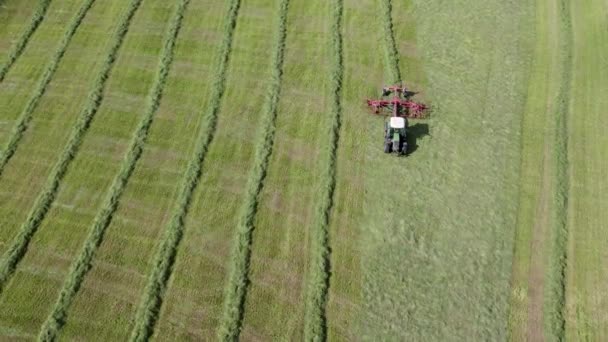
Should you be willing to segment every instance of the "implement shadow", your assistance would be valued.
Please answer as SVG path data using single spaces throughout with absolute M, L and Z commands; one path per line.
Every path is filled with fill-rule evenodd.
M 403 96 L 407 99 L 410 99 L 411 98 L 420 92 L 409 91 L 411 90 L 406 90 L 403 92 Z

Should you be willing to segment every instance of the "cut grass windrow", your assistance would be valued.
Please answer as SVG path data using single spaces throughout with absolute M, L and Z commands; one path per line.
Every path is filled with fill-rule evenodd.
M 262 127 L 256 147 L 254 163 L 249 176 L 244 204 L 241 210 L 236 233 L 236 238 L 233 248 L 231 259 L 231 267 L 225 300 L 224 314 L 219 333 L 219 339 L 223 341 L 238 341 L 242 324 L 248 281 L 251 253 L 252 234 L 254 227 L 254 222 L 258 206 L 259 195 L 263 187 L 275 136 L 277 111 L 278 103 L 280 95 L 287 30 L 287 16 L 289 4 L 289 0 L 280 0 L 279 7 L 278 24 L 275 51 L 271 65 L 271 79 L 263 111 L 262 122 Z
M 385 42 L 384 46 L 385 50 L 385 60 L 388 70 L 389 82 L 393 84 L 397 84 L 401 82 L 401 74 L 399 66 L 399 56 L 395 41 L 392 17 L 392 0 L 381 0 L 381 6 L 382 14 L 381 19 L 383 23 L 384 36 Z
M 68 309 L 77 293 L 88 271 L 91 267 L 96 251 L 102 240 L 106 229 L 110 223 L 113 215 L 119 204 L 119 200 L 138 161 L 143 151 L 148 133 L 160 104 L 166 82 L 173 59 L 174 49 L 181 26 L 184 15 L 190 0 L 181 0 L 171 21 L 159 64 L 155 82 L 148 99 L 147 108 L 137 128 L 131 141 L 130 148 L 125 157 L 120 170 L 112 184 L 102 207 L 95 218 L 89 235 L 78 258 L 74 263 L 61 291 L 60 295 L 51 313 L 43 325 L 39 337 L 39 341 L 53 341 L 58 338 L 58 334 L 65 322 Z
M 154 261 L 154 267 L 151 272 L 139 307 L 131 337 L 131 341 L 145 341 L 149 339 L 153 332 L 162 303 L 163 298 L 172 269 L 179 244 L 183 236 L 184 224 L 194 192 L 199 182 L 203 163 L 217 125 L 217 118 L 225 88 L 228 65 L 240 6 L 240 0 L 230 0 L 224 37 L 220 47 L 219 61 L 217 61 L 216 72 L 211 89 L 210 102 L 204 117 L 204 122 L 198 134 L 195 150 L 183 178 L 175 208 Z
M 54 166 L 41 193 L 38 197 L 26 220 L 22 225 L 18 234 L 8 250 L 2 258 L 0 266 L 0 292 L 2 291 L 7 281 L 13 273 L 17 265 L 27 251 L 28 245 L 51 206 L 63 178 L 66 173 L 70 163 L 76 155 L 85 134 L 103 99 L 105 84 L 108 79 L 120 48 L 127 33 L 130 24 L 142 0 L 132 0 L 127 11 L 122 17 L 116 30 L 114 40 L 94 84 L 94 88 L 89 95 L 87 103 L 71 131 L 68 141 L 57 162 Z
M 332 51 L 331 92 L 332 97 L 328 131 L 329 137 L 329 143 L 324 149 L 326 159 L 321 175 L 320 200 L 316 209 L 315 223 L 311 231 L 312 241 L 310 267 L 308 278 L 307 297 L 305 319 L 305 341 L 326 341 L 326 304 L 329 287 L 330 265 L 329 226 L 334 194 L 336 185 L 336 174 L 337 152 L 341 122 L 342 108 L 343 62 L 343 41 L 342 34 L 343 0 L 333 0 L 331 7 L 333 21 L 330 26 Z
M 574 41 L 571 17 L 570 1 L 562 0 L 560 4 L 560 15 L 562 39 L 561 38 L 562 80 L 559 90 L 558 108 L 556 110 L 556 119 L 557 132 L 555 136 L 556 170 L 556 182 L 554 238 L 550 270 L 550 299 L 548 303 L 548 311 L 551 340 L 561 341 L 565 340 L 566 318 L 566 285 L 568 234 L 568 197 L 569 193 L 568 154 L 568 116 L 570 109 L 570 101 L 573 61 L 573 55 L 572 46 Z
M 77 13 L 73 18 L 60 43 L 38 84 L 38 85 L 18 119 L 16 125 L 14 126 L 9 139 L 3 151 L 0 152 L 0 177 L 6 165 L 15 152 L 31 120 L 33 112 L 37 107 L 40 100 L 43 96 L 57 69 L 61 60 L 69 46 L 70 42 L 87 13 L 92 6 L 95 0 L 85 0 Z
M 29 24 L 25 29 L 19 39 L 9 52 L 6 62 L 0 68 L 0 82 L 2 82 L 9 70 L 23 52 L 30 39 L 44 19 L 52 0 L 39 0 L 38 7 L 34 13 Z

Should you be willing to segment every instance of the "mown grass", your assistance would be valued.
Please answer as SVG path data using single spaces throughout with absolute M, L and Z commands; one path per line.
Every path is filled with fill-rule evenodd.
M 143 151 L 150 127 L 158 110 L 167 78 L 173 59 L 173 53 L 185 11 L 190 0 L 183 0 L 177 5 L 175 13 L 171 21 L 161 56 L 155 82 L 148 97 L 147 108 L 135 132 L 129 149 L 118 174 L 112 183 L 105 201 L 94 222 L 89 235 L 79 256 L 72 266 L 71 270 L 51 314 L 44 323 L 39 336 L 39 340 L 49 341 L 57 339 L 59 331 L 65 322 L 68 308 L 72 302 L 91 266 L 96 250 L 103 238 L 104 233 L 110 222 L 130 177 Z
M 8 58 L 8 54 L 13 45 L 14 41 L 18 39 L 24 28 L 28 23 L 38 4 L 37 2 L 31 2 L 25 3 L 13 0 L 8 2 L 3 2 L 0 6 L 0 21 L 3 25 L 0 25 L 0 50 L 1 60 L 0 64 L 4 64 L 5 59 Z
M 0 153 L 0 177 L 6 165 L 15 152 L 31 120 L 33 114 L 40 100 L 44 94 L 56 71 L 67 49 L 72 38 L 89 10 L 93 4 L 95 0 L 85 0 L 78 12 L 74 16 L 62 38 L 57 49 L 42 76 L 37 86 L 18 119 L 16 124 L 13 128 L 5 147 Z
M 8 71 L 23 52 L 28 42 L 39 26 L 44 19 L 50 4 L 52 0 L 39 0 L 38 6 L 31 19 L 29 24 L 25 28 L 19 39 L 18 39 L 9 52 L 7 59 L 0 67 L 0 82 L 3 81 Z
M 532 211 L 518 203 L 519 165 L 527 150 L 520 149 L 521 115 L 526 98 L 532 37 L 530 2 L 462 1 L 450 3 L 433 1 L 395 2 L 388 0 L 345 2 L 344 18 L 333 16 L 336 2 L 326 3 L 291 0 L 286 34 L 284 76 L 270 79 L 267 108 L 251 99 L 266 89 L 266 84 L 252 90 L 249 73 L 240 91 L 238 77 L 220 82 L 218 72 L 252 69 L 268 59 L 250 44 L 272 36 L 253 27 L 257 6 L 252 6 L 242 40 L 239 63 L 228 64 L 224 40 L 220 52 L 226 59 L 220 71 L 213 69 L 206 115 L 188 114 L 191 104 L 206 103 L 195 89 L 208 70 L 188 59 L 208 45 L 203 40 L 225 35 L 200 24 L 183 43 L 178 71 L 192 78 L 175 78 L 168 96 L 164 96 L 155 123 L 145 129 L 155 143 L 132 159 L 113 158 L 132 148 L 122 141 L 109 143 L 102 160 L 114 164 L 93 177 L 82 171 L 67 189 L 67 178 L 57 185 L 45 221 L 34 223 L 38 248 L 24 244 L 32 263 L 21 262 L 13 279 L 0 296 L 1 321 L 15 330 L 0 330 L 7 336 L 22 336 L 12 315 L 33 321 L 46 306 L 30 304 L 47 293 L 54 299 L 74 254 L 99 249 L 93 261 L 91 254 L 76 260 L 79 274 L 92 267 L 73 300 L 63 338 L 124 339 L 140 303 L 133 339 L 147 339 L 157 329 L 159 339 L 211 337 L 221 312 L 221 280 L 231 262 L 236 266 L 228 287 L 236 294 L 226 304 L 231 329 L 219 338 L 304 339 L 501 340 L 508 334 L 507 302 L 517 209 Z M 564 339 L 564 323 L 571 324 L 565 333 L 583 339 L 602 339 L 601 286 L 604 268 L 595 263 L 602 248 L 604 173 L 603 92 L 602 14 L 592 10 L 600 3 L 572 4 L 560 0 L 560 5 L 576 8 L 571 29 L 566 16 L 562 33 L 595 40 L 563 40 L 558 63 L 579 65 L 571 70 L 560 70 L 557 109 L 547 114 L 557 127 L 550 149 L 557 196 L 550 196 L 552 212 L 545 313 L 547 337 Z M 380 149 L 381 119 L 369 117 L 360 100 L 377 95 L 380 86 L 402 79 L 434 104 L 432 119 L 412 122 L 417 149 L 407 158 L 386 157 Z M 46 175 L 45 167 L 27 163 L 52 154 L 53 143 L 43 152 L 26 156 L 47 136 L 27 130 L 18 151 L 5 170 L 13 175 L 2 190 L 3 236 L 10 235 L 10 225 L 19 220 L 26 180 L 12 182 L 19 169 L 33 168 L 23 179 L 35 179 L 31 174 Z M 334 23 L 344 20 L 344 85 L 335 86 L 336 48 L 324 42 L 340 34 Z M 38 116 L 60 92 L 59 82 L 51 81 L 33 117 L 31 130 L 48 124 Z M 236 225 L 241 228 L 231 260 L 227 241 L 234 233 L 221 230 Z M 129 178 L 114 182 L 105 203 L 95 195 L 110 184 L 116 172 Z M 96 235 L 83 247 L 86 229 L 94 219 Z M 81 192 L 90 205 L 67 209 Z M 150 68 L 159 51 L 142 58 L 142 68 Z M 326 271 L 330 256 L 332 276 L 328 294 Z M 126 101 L 116 101 L 115 107 L 129 106 Z M 200 57 L 200 65 L 216 65 Z M 99 206 L 108 209 L 92 217 Z M 29 192 L 40 191 L 34 181 Z M 250 143 L 258 132 L 259 144 Z M 327 255 L 330 233 L 332 253 Z M 324 14 L 332 21 L 317 20 Z
M 136 115 L 114 114 L 110 110 L 126 104 L 116 100 L 118 74 L 133 75 L 124 65 L 139 65 L 124 59 L 123 54 L 131 39 L 127 37 L 105 90 L 105 98 L 59 188 L 56 197 L 28 246 L 26 253 L 0 296 L 0 325 L 13 327 L 14 331 L 34 339 L 59 293 L 62 282 L 87 233 L 86 229 L 91 223 L 103 197 L 103 192 L 110 184 L 121 158 L 121 148 L 126 149 L 128 140 L 136 124 Z M 12 192 L 12 201 L 2 201 L 3 221 L 3 252 L 10 246 L 8 238 L 14 237 L 27 216 L 51 169 L 61 153 L 75 120 L 87 101 L 87 96 L 112 43 L 114 29 L 128 6 L 128 2 L 95 2 L 74 37 L 36 112 L 17 152 L 6 168 L 2 181 L 2 193 Z M 82 0 L 54 2 L 45 21 L 7 77 L 6 83 L 25 72 L 44 56 L 51 57 L 70 20 L 82 4 Z M 38 53 L 45 47 L 53 48 L 44 55 Z M 75 72 L 83 69 L 93 71 L 89 73 Z M 124 129 L 124 140 L 117 133 Z M 28 84 L 21 84 L 19 88 L 26 88 Z M 46 66 L 41 64 L 40 71 Z
M 400 56 L 394 32 L 399 32 L 399 43 L 413 45 L 411 32 L 415 32 L 415 23 L 404 6 L 400 5 L 394 11 L 392 1 L 384 1 L 346 2 L 345 56 L 344 113 L 344 124 L 339 151 L 338 172 L 335 207 L 331 225 L 332 253 L 332 274 L 328 308 L 328 339 L 357 339 L 363 330 L 360 312 L 362 308 L 361 245 L 349 242 L 359 240 L 367 232 L 361 221 L 365 210 L 363 200 L 365 193 L 364 171 L 367 167 L 368 159 L 362 151 L 367 151 L 370 146 L 382 146 L 377 133 L 382 131 L 382 118 L 371 116 L 362 103 L 363 99 L 379 96 L 381 86 L 401 82 L 401 70 L 415 70 L 421 67 L 411 52 L 406 56 Z M 407 81 L 420 82 L 418 76 L 410 74 Z M 370 20 L 368 13 L 377 13 L 375 20 Z M 393 22 L 394 12 L 399 21 Z M 373 139 L 360 139 L 368 135 Z M 400 25 L 405 25 L 405 33 Z M 369 123 L 373 122 L 371 130 Z
M 343 40 L 342 36 L 343 0 L 334 0 L 331 5 L 332 19 L 330 29 L 330 40 L 332 48 L 331 61 L 330 89 L 331 93 L 330 116 L 326 130 L 329 137 L 329 142 L 322 150 L 323 155 L 321 162 L 323 166 L 320 181 L 320 198 L 317 203 L 314 222 L 312 228 L 311 254 L 307 285 L 307 296 L 304 337 L 308 341 L 326 341 L 327 328 L 326 323 L 326 305 L 329 286 L 330 270 L 330 253 L 329 230 L 330 219 L 333 203 L 336 184 L 336 161 L 340 132 L 342 109 L 343 64 Z
M 284 68 L 273 149 L 259 201 L 253 232 L 251 261 L 249 274 L 251 282 L 248 288 L 242 332 L 243 339 L 304 340 L 307 280 L 311 250 L 312 229 L 315 223 L 315 210 L 324 193 L 320 182 L 323 166 L 323 146 L 330 144 L 329 126 L 331 118 L 330 73 L 331 51 L 330 28 L 332 3 L 291 0 L 289 6 L 287 35 Z
M 572 76 L 573 48 L 573 36 L 571 19 L 570 2 L 562 0 L 560 4 L 559 18 L 560 24 L 560 59 L 562 65 L 557 105 L 555 109 L 555 122 L 557 131 L 555 137 L 554 149 L 556 166 L 554 207 L 555 205 L 551 262 L 549 266 L 548 302 L 546 308 L 548 317 L 549 327 L 547 334 L 550 339 L 561 341 L 565 340 L 566 282 L 566 275 L 568 255 L 568 208 L 569 182 L 568 147 L 568 114 L 570 110 L 570 100 Z
M 254 162 L 256 146 L 263 128 L 263 117 L 271 80 L 271 64 L 275 50 L 278 4 L 276 0 L 256 0 L 243 3 L 239 10 L 238 24 L 235 31 L 223 103 L 218 114 L 217 128 L 205 160 L 199 185 L 193 195 L 193 201 L 185 223 L 183 241 L 177 254 L 173 272 L 164 299 L 154 337 L 160 340 L 180 340 L 217 338 L 223 317 L 231 263 L 231 252 L 235 242 L 235 232 L 247 193 L 248 176 Z M 246 329 L 241 333 L 241 339 L 247 339 L 249 335 Z
M 537 31 L 541 43 L 548 39 L 555 42 L 544 51 L 550 58 L 536 58 L 547 65 L 535 63 L 534 74 L 543 73 L 548 75 L 544 79 L 533 78 L 530 85 L 532 96 L 528 98 L 539 108 L 547 112 L 547 121 L 536 125 L 553 131 L 544 139 L 549 140 L 550 173 L 554 180 L 550 191 L 543 189 L 535 190 L 550 198 L 551 212 L 547 214 L 551 219 L 550 231 L 546 233 L 547 246 L 545 255 L 538 256 L 545 259 L 546 268 L 540 271 L 545 273 L 543 305 L 543 316 L 542 336 L 549 340 L 602 340 L 605 335 L 605 326 L 601 323 L 603 312 L 597 299 L 592 293 L 599 293 L 598 284 L 605 283 L 601 268 L 595 263 L 604 246 L 593 230 L 601 229 L 605 210 L 602 206 L 602 178 L 608 168 L 598 161 L 606 145 L 600 137 L 606 121 L 601 119 L 600 109 L 605 101 L 597 95 L 606 89 L 604 66 L 601 56 L 605 55 L 605 34 L 601 27 L 605 21 L 605 16 L 596 10 L 603 5 L 598 2 L 574 3 L 566 1 L 538 1 L 538 15 L 542 17 L 537 22 L 551 21 L 555 32 Z M 533 284 L 531 279 L 516 280 L 514 296 L 520 295 L 513 301 L 511 322 L 513 331 L 512 340 L 519 340 L 530 319 L 519 311 L 525 310 L 531 299 L 519 293 L 539 284 Z M 514 269 L 526 268 L 528 261 L 524 259 L 535 252 L 532 236 L 519 234 Z M 523 141 L 534 142 L 539 134 L 528 119 L 524 131 L 529 130 Z M 530 183 L 524 190 L 524 195 L 530 192 L 530 188 L 538 188 L 533 179 L 526 179 L 526 174 L 522 173 L 522 184 Z M 521 200 L 520 211 L 530 211 L 535 208 L 527 201 Z M 542 10 L 548 6 L 556 9 L 552 11 Z M 538 111 L 531 110 L 529 115 L 536 115 Z
M 4 80 L 0 84 L 0 110 L 2 123 L 0 125 L 0 151 L 4 150 L 19 118 L 33 94 L 58 49 L 64 36 L 83 3 L 83 0 L 69 0 L 65 1 L 52 1 L 42 22 L 39 27 L 29 40 L 27 46 L 6 75 Z M 24 3 L 17 5 L 10 2 L 7 5 L 9 12 L 11 7 L 24 8 L 37 6 L 37 1 L 32 1 L 29 5 Z M 79 38 L 73 39 L 71 44 L 79 45 Z M 79 29 L 76 38 L 90 33 L 81 33 Z M 21 18 L 24 27 L 29 18 Z M 95 74 L 79 78 L 83 81 L 89 78 Z M 19 13 L 11 13 L 14 17 L 19 18 Z M 7 20 L 5 24 L 10 28 L 10 20 Z M 71 58 L 68 53 L 67 59 Z M 89 48 L 88 52 L 92 52 Z
M 429 120 L 410 124 L 418 148 L 406 158 L 389 158 L 378 149 L 379 123 L 371 117 L 368 121 L 368 135 L 364 136 L 366 163 L 364 214 L 362 224 L 363 307 L 361 311 L 361 328 L 365 339 L 379 340 L 391 338 L 405 340 L 493 340 L 506 338 L 506 318 L 513 233 L 517 203 L 517 191 L 519 114 L 523 106 L 530 35 L 528 4 L 478 1 L 463 3 L 414 1 L 409 10 L 403 2 L 393 4 L 393 17 L 403 22 L 395 32 L 395 42 L 399 48 L 401 69 L 415 59 L 414 52 L 418 51 L 426 74 L 403 74 L 403 82 L 423 94 L 432 105 L 433 113 Z M 415 42 L 400 40 L 412 30 L 403 28 L 408 22 L 416 26 Z
M 258 207 L 259 195 L 263 187 L 274 140 L 278 102 L 280 94 L 285 50 L 285 43 L 287 32 L 287 16 L 289 4 L 289 0 L 280 0 L 279 5 L 275 43 L 275 51 L 272 58 L 271 67 L 271 79 L 268 89 L 262 115 L 261 131 L 258 135 L 258 139 L 252 168 L 249 174 L 246 193 L 241 210 L 237 227 L 235 240 L 231 258 L 230 273 L 226 292 L 224 314 L 219 332 L 219 339 L 225 341 L 238 340 L 241 331 L 246 293 L 249 280 L 248 274 L 250 265 L 252 234 L 254 227 L 255 217 Z
M 205 115 L 206 123 L 202 126 L 198 136 L 195 151 L 182 182 L 177 203 L 154 263 L 135 321 L 135 325 L 130 339 L 134 341 L 147 340 L 152 335 L 165 291 L 167 282 L 170 276 L 179 244 L 183 235 L 184 222 L 192 199 L 192 195 L 200 179 L 202 165 L 210 143 L 212 141 L 222 97 L 225 89 L 225 82 L 228 63 L 232 46 L 232 40 L 237 21 L 240 4 L 240 0 L 235 0 L 230 3 L 224 38 L 221 45 L 216 75 L 212 89 L 211 101 Z
M 191 0 L 185 15 L 176 48 L 172 67 L 158 112 L 150 129 L 145 148 L 131 176 L 98 250 L 88 273 L 68 312 L 69 318 L 61 332 L 60 339 L 84 339 L 88 336 L 97 336 L 103 340 L 121 340 L 128 339 L 154 257 L 162 237 L 162 232 L 171 218 L 172 205 L 178 197 L 179 185 L 193 151 L 195 138 L 203 118 L 200 112 L 206 105 L 214 72 L 213 63 L 222 39 L 225 16 L 214 13 L 227 13 L 224 2 L 217 2 L 211 9 L 206 1 Z M 166 29 L 175 8 L 173 3 L 144 2 L 136 17 L 121 54 L 124 62 L 116 66 L 109 89 L 112 93 L 105 102 L 108 113 L 97 118 L 99 124 L 105 115 L 104 125 L 98 125 L 92 140 L 93 128 L 87 138 L 89 142 L 89 159 L 99 153 L 103 155 L 103 162 L 84 158 L 82 166 L 91 169 L 103 166 L 103 173 L 93 179 L 86 177 L 87 171 L 74 175 L 62 199 L 62 204 L 74 204 L 78 212 L 59 209 L 54 222 L 65 230 L 75 231 L 68 222 L 79 222 L 78 238 L 70 244 L 69 255 L 76 256 L 82 246 L 92 222 L 104 199 L 95 189 L 107 189 L 118 172 L 140 115 L 129 115 L 128 125 L 120 121 L 125 119 L 125 111 L 137 113 L 145 108 L 146 96 L 152 84 Z M 48 234 L 44 237 L 42 228 L 39 237 L 56 249 L 61 249 L 60 236 Z M 117 142 L 109 146 L 102 144 L 110 140 Z M 70 264 L 62 268 L 67 274 Z M 95 317 L 94 322 L 87 317 Z
M 38 197 L 26 220 L 23 224 L 8 251 L 4 254 L 0 268 L 0 291 L 4 288 L 6 282 L 13 273 L 17 265 L 27 250 L 27 246 L 49 209 L 54 199 L 62 179 L 75 155 L 89 126 L 103 99 L 104 88 L 121 45 L 127 32 L 131 20 L 142 0 L 133 0 L 117 28 L 113 44 L 99 73 L 93 89 L 89 95 L 88 101 L 71 131 L 69 139 L 58 160 L 55 164 L 48 178 L 44 188 Z
M 537 43 L 522 129 L 522 160 L 520 178 L 520 200 L 514 260 L 510 322 L 511 339 L 537 339 L 543 336 L 552 340 L 563 340 L 565 336 L 565 293 L 568 222 L 567 201 L 568 184 L 567 129 L 572 65 L 571 50 L 572 41 L 569 9 L 564 4 L 539 1 L 536 9 Z
M 608 338 L 606 302 L 608 268 L 605 259 L 607 246 L 606 231 L 608 220 L 608 164 L 606 154 L 608 150 L 607 119 L 605 113 L 608 99 L 604 95 L 608 87 L 607 62 L 606 57 L 608 53 L 606 22 L 606 2 L 593 0 L 581 2 L 559 2 L 571 14 L 572 46 L 570 50 L 572 61 L 569 107 L 566 118 L 568 146 L 568 197 L 567 248 L 566 311 L 564 315 L 566 322 L 566 330 L 565 341 L 602 341 Z
M 550 264 L 553 233 L 552 228 L 555 224 L 555 169 L 557 165 L 555 154 L 558 132 L 554 117 L 560 96 L 559 91 L 563 65 L 562 61 L 554 56 L 560 52 L 559 46 L 563 40 L 561 36 L 558 4 L 544 1 L 536 2 L 534 21 L 536 35 L 533 60 L 531 61 L 525 109 L 522 114 L 521 156 L 519 182 L 519 199 L 512 272 L 509 326 L 509 339 L 514 340 L 534 340 L 544 336 L 546 316 L 544 310 L 547 294 L 545 290 L 549 283 L 546 270 Z
M 392 0 L 381 0 L 380 5 L 382 14 L 380 20 L 383 25 L 384 39 L 383 47 L 385 52 L 385 67 L 387 70 L 389 77 L 388 82 L 392 84 L 397 84 L 401 82 L 402 78 L 399 63 L 399 53 L 396 46 L 393 23 L 392 17 L 393 15 L 393 9 Z M 410 25 L 414 25 L 413 21 Z
M 365 172 L 367 165 L 366 151 L 369 143 L 376 147 L 381 147 L 382 119 L 371 116 L 364 103 L 364 99 L 377 96 L 383 84 L 389 83 L 385 78 L 384 66 L 386 61 L 383 54 L 385 39 L 380 4 L 375 0 L 364 1 L 344 1 L 344 63 L 343 108 L 340 141 L 338 151 L 336 191 L 330 226 L 331 254 L 331 275 L 327 309 L 328 340 L 358 340 L 362 335 L 360 313 L 363 304 L 362 287 L 362 247 L 360 241 L 367 232 L 363 224 L 365 191 Z M 374 19 L 370 19 L 370 13 L 377 13 Z M 371 139 L 362 139 L 367 135 Z

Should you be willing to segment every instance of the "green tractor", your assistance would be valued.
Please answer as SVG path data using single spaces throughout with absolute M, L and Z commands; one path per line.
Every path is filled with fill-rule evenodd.
M 427 107 L 423 104 L 408 100 L 412 93 L 408 91 L 405 87 L 398 85 L 382 88 L 382 99 L 368 99 L 367 104 L 375 115 L 385 115 L 391 113 L 389 117 L 385 122 L 384 137 L 384 152 L 389 153 L 393 152 L 404 156 L 408 150 L 407 141 L 406 141 L 408 125 L 408 118 L 422 118 Z M 394 95 L 392 99 L 383 99 L 392 94 Z
M 393 152 L 404 156 L 407 152 L 407 130 L 408 122 L 406 118 L 402 117 L 390 117 L 385 122 L 385 128 L 384 132 L 385 137 L 384 142 L 384 152 L 389 153 Z

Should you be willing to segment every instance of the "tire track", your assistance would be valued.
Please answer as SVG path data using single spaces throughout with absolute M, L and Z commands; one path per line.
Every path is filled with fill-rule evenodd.
M 326 323 L 326 306 L 329 287 L 330 269 L 329 223 L 333 204 L 333 200 L 336 184 L 336 174 L 337 152 L 340 131 L 342 110 L 343 60 L 343 41 L 342 34 L 343 8 L 343 0 L 333 0 L 332 5 L 331 42 L 333 47 L 332 56 L 331 91 L 331 106 L 329 134 L 330 140 L 326 152 L 327 161 L 323 163 L 325 167 L 321 177 L 321 199 L 316 209 L 316 223 L 311 231 L 312 237 L 312 251 L 309 274 L 305 322 L 305 341 L 326 341 L 327 330 Z
M 252 233 L 254 229 L 254 223 L 258 207 L 259 195 L 263 188 L 270 157 L 272 152 L 276 126 L 277 109 L 280 96 L 286 38 L 287 34 L 287 16 L 289 4 L 289 0 L 281 0 L 279 7 L 279 18 L 276 48 L 272 61 L 271 81 L 266 99 L 262 120 L 263 130 L 260 135 L 256 148 L 256 154 L 253 167 L 250 173 L 244 204 L 242 208 L 238 225 L 236 231 L 236 238 L 232 253 L 231 268 L 225 302 L 224 314 L 218 338 L 223 341 L 229 341 L 238 340 L 240 334 L 244 312 L 245 301 L 249 280 L 249 273 L 251 253 Z
M 40 0 L 37 10 L 33 15 L 29 24 L 25 29 L 18 41 L 9 52 L 8 59 L 0 68 L 0 83 L 1 83 L 12 66 L 22 54 L 26 47 L 30 39 L 36 31 L 44 19 L 52 0 Z
M 113 182 L 104 204 L 95 219 L 90 233 L 77 260 L 73 265 L 53 310 L 45 322 L 39 335 L 39 341 L 53 341 L 57 339 L 60 331 L 64 324 L 67 317 L 67 311 L 78 291 L 88 271 L 91 267 L 97 249 L 101 243 L 106 229 L 109 225 L 113 215 L 119 204 L 120 198 L 143 151 L 149 131 L 161 101 L 164 89 L 173 59 L 176 42 L 181 26 L 184 15 L 190 0 L 180 0 L 170 24 L 159 64 L 155 83 L 150 93 L 148 106 L 133 136 L 130 146 L 120 170 Z
M 228 65 L 241 0 L 232 0 L 230 2 L 224 37 L 220 49 L 220 56 L 217 67 L 214 82 L 212 86 L 211 101 L 204 117 L 205 122 L 200 129 L 194 153 L 183 178 L 178 200 L 170 222 L 154 262 L 155 266 L 151 273 L 136 316 L 135 323 L 130 340 L 135 341 L 145 341 L 149 339 L 154 330 L 169 278 L 171 274 L 177 251 L 183 235 L 184 224 L 194 192 L 199 182 L 203 163 L 217 125 L 217 118 L 225 88 L 225 84 Z
M 28 245 L 51 206 L 62 180 L 66 173 L 70 163 L 74 158 L 79 148 L 85 134 L 91 122 L 100 106 L 104 96 L 104 90 L 106 82 L 110 78 L 111 71 L 132 19 L 143 0 L 132 0 L 127 11 L 122 17 L 115 34 L 114 42 L 109 51 L 98 75 L 94 88 L 89 95 L 87 105 L 80 114 L 71 132 L 67 143 L 59 159 L 52 169 L 42 192 L 37 199 L 25 222 L 21 227 L 19 233 L 9 249 L 2 258 L 0 266 L 0 293 L 27 250 Z
M 32 118 L 33 113 L 37 107 L 40 100 L 46 92 L 47 87 L 51 81 L 73 37 L 95 0 L 85 0 L 77 13 L 74 17 L 63 37 L 61 42 L 54 55 L 51 61 L 47 67 L 33 95 L 28 102 L 18 119 L 16 126 L 14 126 L 9 139 L 4 149 L 0 154 L 0 177 L 6 165 L 15 152 L 22 138 L 24 133 L 27 129 Z
M 521 122 L 518 214 L 517 218 L 511 280 L 511 291 L 509 313 L 509 340 L 541 341 L 544 335 L 544 307 L 546 276 L 546 270 L 549 260 L 545 257 L 550 250 L 552 203 L 554 188 L 554 137 L 556 130 L 553 118 L 557 94 L 552 85 L 560 82 L 559 77 L 560 64 L 553 55 L 559 48 L 559 27 L 557 6 L 543 0 L 531 5 L 533 9 L 531 18 L 534 28 L 535 42 L 531 57 L 530 73 L 526 82 L 528 88 Z

